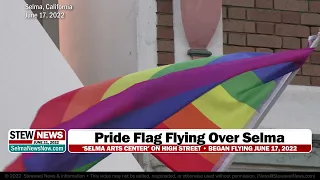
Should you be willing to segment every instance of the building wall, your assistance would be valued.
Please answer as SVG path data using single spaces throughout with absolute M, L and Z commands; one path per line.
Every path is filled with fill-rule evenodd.
M 223 28 L 224 32 L 223 36 L 224 40 L 224 53 L 230 53 L 242 51 L 257 52 L 278 52 L 287 49 L 297 49 L 307 47 L 307 40 L 308 36 L 317 33 L 320 25 L 320 0 L 315 0 L 311 1 L 307 0 L 223 0 Z M 292 82 L 292 84 L 305 85 L 320 86 L 320 52 L 314 52 Z
M 84 85 L 92 84 L 125 75 L 145 69 L 156 67 L 157 63 L 156 56 L 156 1 L 150 1 L 137 0 L 117 1 L 95 0 L 82 2 L 75 0 L 60 0 L 59 3 L 64 4 L 72 4 L 75 8 L 71 11 L 64 11 L 67 17 L 59 20 L 60 48 L 61 52 L 74 70 Z
M 90 1 L 64 0 L 60 0 L 59 4 L 73 4 L 73 10 L 62 11 L 65 13 L 65 18 L 59 20 L 60 46 L 60 51 L 73 69 L 84 85 L 93 84 L 137 71 L 137 26 L 136 22 L 137 12 L 136 6 L 137 0 L 119 1 L 112 1 L 96 0 Z M 106 9 L 112 6 L 113 8 Z
M 174 39 L 173 18 L 173 1 L 171 0 L 156 0 L 157 2 L 157 51 L 158 65 L 164 65 L 171 64 L 175 62 L 174 57 Z

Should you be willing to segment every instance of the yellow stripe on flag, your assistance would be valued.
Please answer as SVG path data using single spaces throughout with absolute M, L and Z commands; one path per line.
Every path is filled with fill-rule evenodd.
M 250 119 L 255 112 L 255 110 L 246 104 L 238 101 L 231 96 L 221 85 L 220 85 L 209 91 L 191 103 L 196 107 L 209 119 L 218 126 L 223 129 L 239 129 L 244 127 Z
M 119 93 L 136 84 L 150 79 L 154 74 L 165 68 L 170 65 L 165 65 L 167 66 L 163 66 L 151 69 L 146 70 L 139 72 L 133 73 L 122 77 L 112 84 L 104 94 L 102 98 L 102 100 L 103 100 L 114 95 Z

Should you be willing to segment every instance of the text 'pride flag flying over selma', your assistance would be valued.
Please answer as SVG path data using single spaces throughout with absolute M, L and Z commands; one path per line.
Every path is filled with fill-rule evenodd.
M 131 74 L 112 80 L 78 89 L 58 97 L 48 102 L 41 107 L 33 123 L 30 128 L 56 128 L 68 130 L 74 128 L 87 129 L 150 129 L 154 128 L 161 129 L 218 129 L 243 128 L 250 123 L 253 116 L 258 113 L 262 105 L 269 97 L 283 76 L 300 68 L 312 51 L 312 47 L 298 50 L 287 51 L 273 54 L 265 53 L 238 53 L 215 57 L 210 57 L 156 68 Z M 66 152 L 62 154 L 22 154 L 17 160 L 7 167 L 5 171 L 86 171 L 110 154 L 103 153 L 99 154 L 73 154 Z M 157 158 L 174 171 L 213 171 L 220 170 L 230 157 L 229 154 L 202 154 L 153 154 Z

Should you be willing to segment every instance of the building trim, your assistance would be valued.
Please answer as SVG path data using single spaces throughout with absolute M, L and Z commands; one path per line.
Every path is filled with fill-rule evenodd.
M 139 71 L 151 68 L 157 67 L 157 31 L 157 17 L 156 13 L 157 9 L 157 4 L 156 0 L 151 0 L 147 1 L 143 0 L 138 0 L 136 4 L 137 10 L 137 16 L 136 20 L 137 24 L 137 62 L 138 68 L 137 66 L 137 71 Z

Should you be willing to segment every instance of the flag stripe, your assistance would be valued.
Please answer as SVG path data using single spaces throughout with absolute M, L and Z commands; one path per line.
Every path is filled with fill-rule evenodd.
M 173 169 L 178 172 L 210 172 L 215 163 L 211 163 L 206 157 L 199 153 L 200 154 L 193 154 L 189 153 L 179 154 L 180 153 L 175 154 L 165 153 L 161 153 L 161 157 L 160 154 L 153 154 L 156 158 L 164 163 L 168 168 Z M 155 129 L 172 129 L 162 123 L 154 128 Z M 221 159 L 218 157 L 222 155 L 220 154 L 212 154 L 210 158 L 213 162 L 215 161 L 213 158 Z M 181 162 L 185 162 L 184 161 L 188 162 L 188 167 L 183 167 L 181 166 Z M 193 163 L 189 163 L 190 162 L 192 162 Z
M 163 122 L 166 126 L 171 127 L 173 127 L 177 129 L 202 129 L 205 127 L 208 129 L 220 129 L 218 126 L 211 121 L 198 110 L 193 104 L 190 104 L 185 107 L 170 117 L 165 121 Z
M 180 63 L 175 64 L 168 66 L 165 68 L 161 70 L 153 76 L 150 78 L 153 79 L 157 78 L 171 73 L 189 69 L 193 68 L 200 67 L 209 63 L 215 60 L 221 56 L 217 56 L 219 57 L 210 57 L 198 59 L 195 61 L 191 61 Z
M 85 165 L 80 167 L 73 170 L 71 171 L 76 172 L 85 172 L 92 167 L 98 163 L 102 160 L 104 159 L 102 159 L 100 160 L 94 161 L 89 163 Z
M 195 105 L 195 106 L 201 112 L 211 121 L 216 124 L 222 129 L 227 128 L 242 128 L 248 122 L 250 118 L 255 112 L 255 110 L 247 105 L 238 101 L 229 95 L 227 91 L 221 86 L 217 86 L 197 99 L 191 103 Z M 234 113 L 229 113 L 231 111 Z M 237 119 L 237 121 L 233 120 Z
M 280 64 L 263 68 L 259 69 L 257 69 L 253 71 L 258 78 L 264 83 L 269 82 L 273 80 L 278 77 L 279 77 L 278 73 L 282 74 L 285 72 L 285 74 L 291 72 L 299 67 L 299 65 L 294 63 L 282 63 Z M 280 72 L 283 71 L 285 71 L 284 72 Z
M 213 123 L 202 115 L 197 109 L 197 108 L 190 104 L 177 113 L 172 116 L 162 123 L 163 125 L 159 126 L 158 124 L 157 128 L 164 129 L 204 129 L 205 126 L 205 129 L 221 129 Z M 217 163 L 224 154 L 212 154 L 200 153 L 201 156 L 209 161 L 213 164 Z M 165 156 L 171 156 L 173 157 L 177 154 L 173 154 L 169 155 L 169 154 Z
M 255 103 L 252 103 L 252 101 L 244 96 L 244 94 L 247 90 L 252 88 L 253 87 L 258 87 L 264 83 L 252 72 L 247 72 L 235 77 L 230 79 L 230 80 L 223 83 L 222 84 L 221 86 L 234 98 L 238 101 L 246 104 L 254 109 L 256 109 L 259 102 Z M 237 90 L 234 89 L 235 85 L 237 88 Z
M 42 106 L 39 110 L 30 128 L 32 129 L 43 128 L 51 128 L 56 126 L 61 123 L 61 120 L 63 117 L 67 107 L 68 107 L 74 96 L 80 89 L 75 90 L 58 97 L 51 100 Z M 51 111 L 55 110 L 55 112 L 54 113 Z M 55 102 L 53 103 L 50 102 Z M 47 115 L 50 114 L 49 116 Z
M 247 72 L 229 80 L 229 81 L 222 83 L 222 87 L 234 98 L 238 101 L 246 104 L 254 109 L 258 109 L 261 104 L 265 98 L 269 95 L 271 89 L 275 88 L 275 84 L 273 83 L 267 82 L 269 83 L 264 83 L 259 79 L 257 79 L 257 76 L 252 72 Z M 253 93 L 256 90 L 262 90 L 266 87 L 266 91 L 264 91 Z M 235 85 L 236 86 L 238 90 L 234 90 Z M 257 97 L 253 99 L 251 97 Z
M 221 58 L 216 59 L 213 61 L 209 63 L 209 65 L 213 64 L 217 64 L 222 63 L 236 61 L 247 58 L 259 57 L 261 56 L 272 55 L 272 53 L 268 53 L 252 52 L 240 52 L 238 53 L 229 54 L 219 57 Z
M 98 84 L 89 86 L 85 88 L 81 88 L 75 95 L 69 105 L 66 111 L 62 120 L 62 122 L 68 121 L 69 120 L 80 114 L 92 106 L 96 104 L 101 101 L 101 98 L 106 91 L 114 82 L 118 80 L 118 78 L 117 78 Z
M 141 72 L 138 72 L 134 73 L 124 76 L 117 81 L 113 83 L 103 96 L 102 99 L 105 99 L 119 93 L 136 84 L 150 79 L 155 73 L 162 69 L 166 68 L 166 66 L 162 66 L 157 68 L 145 70 Z

